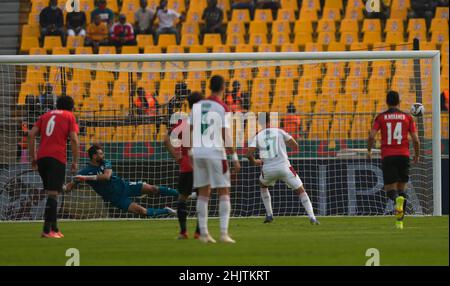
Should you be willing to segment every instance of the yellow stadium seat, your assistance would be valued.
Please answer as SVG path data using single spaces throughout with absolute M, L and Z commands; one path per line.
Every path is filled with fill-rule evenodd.
M 387 51 L 391 50 L 391 43 L 385 42 L 374 42 L 373 45 L 372 50 L 375 51 Z
M 251 80 L 253 78 L 253 74 L 252 69 L 248 68 L 239 68 L 234 71 L 234 77 L 236 77 L 245 80 Z
M 322 87 L 322 96 L 328 97 L 332 97 L 337 95 L 341 92 L 339 92 L 340 88 L 340 83 L 341 81 L 339 77 L 333 76 L 325 76 L 323 80 Z
M 344 1 L 329 0 L 325 0 L 324 9 L 327 8 L 338 8 L 339 10 L 343 10 L 343 4 L 342 2 Z
M 359 39 L 358 38 L 358 33 L 356 32 L 342 32 L 340 38 L 340 42 L 346 45 L 352 45 L 353 43 L 357 43 Z
M 309 75 L 305 75 L 300 78 L 300 79 L 298 83 L 298 96 L 303 98 L 305 99 L 306 98 L 311 100 L 315 100 L 316 98 L 317 85 L 317 81 L 315 77 Z
M 290 31 L 290 26 L 289 22 L 285 21 L 283 21 L 277 20 L 272 23 L 272 26 L 271 33 L 274 34 L 287 32 L 288 34 Z
M 344 95 L 344 96 L 338 99 L 336 105 L 335 112 L 338 113 L 344 113 L 342 112 L 349 113 L 354 113 L 355 109 L 353 98 L 347 95 Z M 335 117 L 335 119 L 338 118 L 343 119 L 347 117 L 342 117 L 343 115 L 339 116 L 341 117 Z M 350 116 L 352 115 L 348 115 L 349 120 L 350 118 Z
M 203 45 L 208 47 L 212 47 L 216 45 L 221 45 L 222 43 L 221 34 L 205 34 L 203 41 Z
M 320 11 L 321 7 L 320 2 L 320 0 L 305 0 L 301 2 L 303 3 L 302 4 L 301 9 L 305 10 L 309 10 Z
M 306 43 L 305 47 L 305 51 L 308 52 L 314 52 L 323 51 L 323 47 L 322 44 L 318 43 Z
M 302 19 L 296 21 L 294 27 L 294 33 L 312 33 L 313 31 L 312 21 Z
M 272 66 L 265 66 L 263 67 L 259 67 L 258 70 L 257 77 L 262 78 L 275 78 L 276 76 L 276 67 Z
M 37 47 L 33 47 L 35 48 L 30 48 L 29 53 L 31 55 L 46 55 L 47 53 L 46 49 Z
M 296 0 L 281 0 L 281 7 L 284 9 L 289 9 L 294 11 L 298 11 L 298 4 Z
M 402 9 L 407 10 L 407 8 L 410 8 L 410 1 L 408 0 L 392 0 L 391 7 L 391 9 Z
M 50 50 L 54 48 L 55 47 L 62 47 L 62 43 L 61 38 L 60 36 L 46 36 L 44 39 L 44 43 L 43 47 L 48 50 Z
M 49 2 L 45 0 L 32 0 L 31 3 L 32 4 L 31 11 L 34 12 L 41 12 L 44 8 L 48 6 Z
M 251 45 L 243 44 L 239 44 L 241 45 L 236 45 L 235 50 L 236 53 L 249 53 L 253 52 L 253 47 Z
M 84 37 L 80 36 L 68 36 L 67 39 L 67 44 L 66 46 L 70 49 L 77 49 L 75 48 L 80 47 L 84 46 Z
M 207 53 L 208 51 L 206 47 L 201 45 L 193 45 L 189 46 L 189 52 L 192 53 Z
M 350 51 L 361 51 L 368 50 L 368 46 L 366 43 L 356 42 L 355 42 L 350 45 Z
M 140 0 L 123 0 L 122 8 L 121 9 L 121 13 L 135 12 L 140 8 L 139 1 Z
M 370 130 L 372 126 L 372 116 L 370 115 L 355 115 L 354 119 L 353 120 L 350 136 L 351 139 L 367 139 L 369 135 Z
M 253 21 L 266 22 L 271 22 L 273 21 L 272 14 L 272 10 L 270 9 L 256 9 Z
M 358 24 L 357 20 L 349 19 L 343 19 L 341 22 L 340 29 L 339 29 L 341 33 L 346 32 L 357 32 L 359 31 Z
M 95 7 L 94 0 L 80 0 L 80 10 L 85 11 L 90 11 L 94 10 Z M 87 14 L 89 14 L 88 12 Z
M 228 36 L 227 34 L 226 44 L 231 46 L 235 46 L 241 44 L 245 44 L 244 35 L 240 34 L 229 34 Z M 220 44 L 219 42 L 218 44 Z
M 38 66 L 29 66 L 28 65 L 26 74 L 25 79 L 26 82 L 33 82 L 37 84 L 43 83 L 45 81 L 44 78 L 45 68 Z
M 86 92 L 85 87 L 85 82 L 75 81 L 69 81 L 67 85 L 67 89 L 66 91 L 67 95 L 72 97 L 77 103 L 83 101 L 83 96 L 84 96 Z
M 448 32 L 438 31 L 436 31 L 432 33 L 431 42 L 437 43 L 440 44 L 449 40 Z
M 140 79 L 142 80 L 138 80 L 136 84 L 136 88 L 142 88 L 147 92 L 154 92 L 156 89 L 156 82 L 152 80 Z
M 312 113 L 312 108 L 313 100 L 310 99 L 297 96 L 298 97 L 294 97 L 293 103 L 296 108 L 296 110 L 300 110 L 305 113 Z
M 186 47 L 189 46 L 195 45 L 199 45 L 198 35 L 197 37 L 197 35 L 190 34 L 186 34 L 188 35 L 182 35 L 181 44 L 181 45 Z
M 413 42 L 414 39 L 418 39 L 420 41 L 425 41 L 427 40 L 426 31 L 424 30 L 420 31 L 413 31 L 408 34 L 408 42 Z
M 350 19 L 360 21 L 363 19 L 363 13 L 362 9 L 358 9 L 360 8 L 356 9 L 346 9 L 345 14 L 345 19 Z
M 251 94 L 251 101 L 257 103 L 259 99 L 260 100 L 269 100 L 269 96 L 270 88 L 270 80 L 266 78 L 255 78 L 253 81 L 252 89 Z
M 277 45 L 282 47 L 283 48 L 285 46 L 290 45 L 290 37 L 288 32 L 283 32 L 285 33 L 277 33 L 272 35 L 272 39 L 271 43 L 274 45 Z M 298 51 L 298 46 L 297 49 Z
M 22 28 L 22 37 L 39 37 L 40 35 L 39 25 L 34 25 L 25 24 Z
M 363 43 L 365 43 L 371 45 L 372 45 L 377 42 L 381 42 L 381 36 L 380 32 L 365 32 L 363 38 Z
M 406 19 L 407 14 L 408 10 L 403 8 L 399 9 L 395 9 L 391 10 L 390 17 L 390 19 L 397 19 L 403 21 Z
M 391 76 L 392 69 L 391 67 L 391 63 L 388 61 L 374 61 L 372 64 L 372 77 L 382 77 L 387 78 Z
M 162 53 L 162 48 L 158 46 L 145 46 L 144 49 L 144 54 L 147 54 Z
M 369 94 L 375 94 L 373 93 L 381 94 L 385 94 L 387 90 L 387 86 L 386 77 L 384 77 L 372 76 L 369 80 L 367 89 Z
M 204 62 L 190 62 L 188 68 L 189 68 L 189 72 L 187 74 L 187 79 L 201 81 L 206 79 L 206 74 L 207 64 Z
M 256 46 L 264 44 L 267 44 L 267 33 L 255 33 L 250 35 L 249 44 L 252 45 Z
M 185 1 L 183 0 L 168 0 L 168 8 L 172 9 L 180 13 L 185 12 L 186 10 L 185 5 Z
M 231 21 L 236 22 L 241 22 L 246 23 L 250 22 L 250 17 L 249 10 L 247 9 L 233 9 L 232 12 L 232 16 Z M 256 21 L 256 18 L 255 19 Z
M 162 47 L 166 47 L 170 45 L 176 45 L 176 36 L 173 34 L 161 34 L 160 36 L 159 34 L 158 45 L 158 46 Z
M 412 43 L 403 42 L 399 42 L 395 44 L 395 50 L 399 51 L 412 50 L 413 48 Z
M 97 53 L 102 54 L 116 54 L 116 48 L 113 46 L 100 46 L 99 48 L 99 52 Z
M 329 126 L 331 118 L 331 116 L 327 115 L 323 115 L 321 116 L 317 116 L 312 119 L 308 137 L 309 140 L 328 140 Z
M 76 48 L 75 49 L 75 54 L 90 54 L 94 53 L 92 51 L 92 47 L 78 47 Z
M 121 54 L 139 54 L 139 47 L 137 46 L 122 46 L 121 50 Z
M 52 49 L 52 55 L 68 55 L 70 54 L 70 50 L 68 48 L 62 47 L 56 47 Z
M 349 0 L 347 3 L 346 9 L 364 9 L 365 7 L 365 3 L 364 5 L 363 1 L 359 0 Z
M 267 44 L 260 44 L 262 45 L 258 45 L 257 50 L 257 52 L 276 52 L 276 47 L 275 45 Z
M 229 81 L 230 77 L 230 71 L 227 69 L 215 69 L 211 72 L 211 76 L 218 75 L 222 76 L 223 77 L 225 81 Z M 212 66 L 216 65 L 215 66 L 219 67 L 223 64 L 219 63 L 217 63 Z
M 197 23 L 201 22 L 201 21 L 203 10 L 189 9 L 188 13 L 187 14 L 187 18 L 186 22 L 193 22 Z M 190 3 L 194 3 L 197 1 L 194 1 Z
M 299 76 L 298 67 L 296 66 L 281 66 L 280 69 L 280 77 L 285 78 L 298 78 Z
M 338 140 L 347 139 L 349 138 L 350 126 L 350 120 L 349 116 L 347 116 L 343 117 L 342 114 L 340 117 L 336 117 L 332 120 L 330 132 L 329 136 L 329 140 Z M 346 111 L 341 111 L 344 112 L 348 112 Z
M 334 41 L 336 41 L 335 33 L 333 32 L 319 32 L 317 42 L 322 44 L 327 45 L 331 42 Z
M 362 30 L 362 32 L 381 32 L 381 24 L 380 19 L 364 19 Z
M 317 64 L 307 64 L 303 65 L 303 75 L 307 75 L 313 77 L 317 80 L 322 77 L 322 66 L 323 65 L 315 63 Z
M 335 22 L 334 20 L 330 20 L 322 18 L 322 19 L 318 21 L 318 27 L 317 29 L 318 33 L 325 32 L 334 32 L 336 31 Z
M 163 104 L 168 102 L 174 94 L 176 81 L 170 80 L 162 80 L 160 84 L 157 100 L 158 100 L 159 104 Z
M 199 26 L 197 22 L 184 22 L 181 29 L 181 34 L 184 35 L 190 34 L 197 35 L 199 34 Z
M 299 49 L 298 45 L 289 43 L 287 43 L 281 46 L 281 52 L 298 52 L 299 50 Z M 272 39 L 272 44 L 280 45 L 278 43 L 274 42 L 276 40 Z
M 23 105 L 25 104 L 25 100 L 27 95 L 32 95 L 36 97 L 40 95 L 39 89 L 39 85 L 34 82 L 22 82 L 20 86 L 19 96 L 18 101 L 18 105 Z
M 107 82 L 113 82 L 114 80 L 114 74 L 113 76 L 112 72 L 99 70 L 95 72 L 95 80 L 99 80 Z
M 140 48 L 144 48 L 147 46 L 153 46 L 154 44 L 153 36 L 151 35 L 146 35 L 140 34 L 136 36 L 137 46 Z
M 27 24 L 29 25 L 38 26 L 39 28 L 39 17 L 40 13 L 33 13 L 33 12 L 28 15 L 28 19 Z
M 391 32 L 399 32 L 403 33 L 404 31 L 403 21 L 400 19 L 388 19 L 384 30 L 386 33 Z
M 160 72 L 162 69 L 162 64 L 159 62 L 145 62 L 144 64 L 143 62 L 142 68 L 145 72 L 142 73 L 142 75 L 141 79 L 144 80 L 155 81 L 159 81 L 161 77 Z
M 361 94 L 364 88 L 364 83 L 362 78 L 361 77 L 353 76 L 349 76 L 348 78 L 347 76 L 345 87 L 345 93 L 348 94 Z
M 346 49 L 346 43 L 340 42 L 335 42 L 333 41 L 329 43 L 328 46 L 327 50 L 330 51 L 345 51 Z
M 217 5 L 225 14 L 226 16 L 226 13 L 230 11 L 231 8 L 230 1 L 226 0 L 218 0 L 218 4 Z
M 449 20 L 449 8 L 447 7 L 436 7 L 435 14 L 435 19 L 445 19 Z
M 253 21 L 250 23 L 249 30 L 249 34 L 266 34 L 268 33 L 267 24 L 266 22 L 258 21 Z
M 296 20 L 295 16 L 295 12 L 293 9 L 285 8 L 285 7 L 283 8 L 278 10 L 277 13 L 277 21 L 282 21 L 293 22 Z
M 322 19 L 326 20 L 339 21 L 341 18 L 340 10 L 337 8 L 326 8 L 323 10 Z
M 227 34 L 232 34 L 236 33 L 245 34 L 246 32 L 246 31 L 245 27 L 244 22 L 239 22 L 241 21 L 235 22 L 232 21 L 227 24 Z
M 78 69 L 73 69 L 72 75 L 72 79 L 73 81 L 77 81 L 85 83 L 87 83 L 91 81 L 91 72 L 90 70 Z
M 21 48 L 20 47 L 21 52 L 30 52 L 28 51 L 32 48 L 38 48 L 39 46 L 39 44 L 38 37 L 22 37 Z
M 410 86 L 410 79 L 408 76 L 398 75 L 396 74 L 393 78 L 391 86 L 391 90 L 394 90 L 398 92 L 402 95 L 403 94 L 408 94 L 411 89 Z
M 396 44 L 400 42 L 403 42 L 403 33 L 398 31 L 388 31 L 386 34 L 385 42 L 388 44 Z
M 129 95 L 129 85 L 128 81 L 122 80 L 118 80 L 114 82 L 114 85 L 112 95 L 114 99 L 117 99 L 121 97 L 128 97 Z
M 436 43 L 434 42 L 421 42 L 419 43 L 420 49 L 421 50 L 436 50 Z
M 184 48 L 181 46 L 174 45 L 171 45 L 167 46 L 166 54 L 167 53 L 184 53 Z
M 299 19 L 302 19 L 314 22 L 317 22 L 318 18 L 317 11 L 315 10 L 309 10 L 305 9 L 302 7 L 301 11 L 300 9 L 300 14 Z
M 304 46 L 306 43 L 313 42 L 312 35 L 309 33 L 296 33 L 295 36 L 294 40 L 294 44 Z
M 354 76 L 358 77 L 367 78 L 368 74 L 368 70 L 367 72 L 368 66 L 368 62 L 366 61 L 353 61 L 349 63 L 349 67 L 350 71 L 349 72 L 349 76 Z
M 408 20 L 407 32 L 409 33 L 419 31 L 426 31 L 426 23 L 424 18 L 412 18 Z
M 338 77 L 342 80 L 345 76 L 345 63 L 343 62 L 331 62 L 326 64 L 326 76 L 329 77 Z
M 230 51 L 230 47 L 227 45 L 214 45 L 212 49 L 212 52 L 215 53 L 229 53 Z

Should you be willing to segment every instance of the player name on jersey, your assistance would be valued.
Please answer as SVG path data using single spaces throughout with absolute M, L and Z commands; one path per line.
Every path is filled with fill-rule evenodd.
M 406 115 L 404 114 L 395 113 L 391 114 L 385 114 L 384 116 L 384 120 L 404 120 L 406 119 Z

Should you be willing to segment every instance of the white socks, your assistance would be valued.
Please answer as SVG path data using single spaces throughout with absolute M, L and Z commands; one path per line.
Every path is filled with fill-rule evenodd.
M 224 235 L 228 234 L 228 229 L 230 214 L 231 209 L 230 196 L 228 195 L 221 195 L 219 199 L 219 205 L 220 225 L 220 230 L 222 235 Z
M 208 229 L 207 225 L 208 217 L 208 204 L 209 198 L 204 196 L 198 196 L 197 201 L 196 207 L 198 219 L 199 226 L 201 235 L 204 236 L 208 234 Z
M 300 195 L 300 198 L 301 202 L 307 213 L 309 218 L 311 219 L 315 219 L 315 217 L 312 205 L 308 195 L 306 192 L 302 192 Z
M 261 197 L 266 211 L 266 215 L 269 216 L 273 216 L 273 214 L 271 202 L 271 196 L 269 192 L 268 188 L 261 188 Z

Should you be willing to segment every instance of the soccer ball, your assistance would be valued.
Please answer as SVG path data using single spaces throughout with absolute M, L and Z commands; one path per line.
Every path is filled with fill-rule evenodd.
M 424 111 L 424 106 L 420 103 L 414 103 L 413 105 L 412 103 L 411 110 L 411 114 L 414 116 L 422 116 L 425 110 Z

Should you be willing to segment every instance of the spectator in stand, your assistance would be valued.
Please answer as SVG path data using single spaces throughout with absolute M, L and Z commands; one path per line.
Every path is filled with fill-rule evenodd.
M 254 0 L 232 0 L 231 9 L 248 9 L 250 14 L 251 19 L 253 19 L 254 15 L 255 5 Z
M 271 9 L 272 11 L 273 19 L 276 19 L 278 9 L 282 7 L 281 6 L 280 0 L 256 0 L 256 8 L 261 9 Z
M 102 22 L 100 15 L 96 15 L 94 19 L 93 20 L 94 22 L 89 25 L 87 31 L 87 36 L 85 40 L 85 45 L 87 46 L 91 46 L 94 48 L 94 52 L 97 53 L 98 51 L 98 47 L 101 45 L 108 45 L 109 43 L 108 36 L 109 34 L 107 24 L 104 22 Z
M 119 17 L 119 22 L 115 23 L 112 29 L 111 41 L 118 47 L 120 47 L 123 45 L 136 45 L 136 43 L 133 26 L 129 23 L 126 22 L 126 17 L 124 14 L 120 14 Z
M 292 102 L 287 106 L 287 111 L 288 113 L 284 119 L 282 123 L 283 123 L 283 129 L 292 136 L 297 139 L 300 138 L 301 134 L 302 128 L 301 120 L 299 116 L 294 113 L 296 113 L 296 109 Z
M 57 0 L 49 0 L 49 6 L 42 10 L 39 16 L 39 20 L 41 32 L 41 41 L 43 41 L 45 36 L 61 36 L 62 41 L 64 44 L 64 24 L 63 13 L 61 9 L 57 5 Z
M 427 29 L 429 28 L 435 11 L 435 9 L 438 5 L 438 1 L 436 0 L 426 0 L 428 1 L 420 0 L 411 0 L 410 5 L 411 5 L 411 9 L 409 13 L 408 14 L 408 18 L 425 18 Z
M 389 18 L 390 10 L 389 4 L 387 0 L 380 0 L 380 11 L 378 12 L 372 11 L 374 12 L 368 12 L 367 9 L 364 9 L 363 12 L 365 18 L 374 19 L 380 19 L 384 21 Z M 367 4 L 367 0 L 363 1 Z
M 445 88 L 441 94 L 441 111 L 449 111 L 449 91 L 447 87 L 446 90 Z
M 106 0 L 99 0 L 98 3 L 98 7 L 94 9 L 91 13 L 91 21 L 93 21 L 97 15 L 99 15 L 102 21 L 106 23 L 109 29 L 111 27 L 114 21 L 114 14 L 112 10 L 108 8 L 107 9 L 107 5 Z
M 67 13 L 66 19 L 67 27 L 67 32 L 68 36 L 86 36 L 86 29 L 85 31 L 86 23 L 86 16 L 84 12 L 83 11 L 77 12 L 73 11 L 75 12 Z
M 227 95 L 225 99 L 225 103 L 231 108 L 229 109 L 236 109 L 233 111 L 239 111 L 244 112 L 248 111 L 249 107 L 249 94 L 246 92 L 241 91 L 241 86 L 239 82 L 240 81 L 233 81 L 232 86 L 232 91 Z
M 144 89 L 140 87 L 136 90 L 137 96 L 135 100 L 134 99 L 134 104 L 138 115 L 142 115 L 155 116 L 158 114 L 158 110 L 159 106 L 158 102 L 153 93 L 149 92 L 146 93 Z
M 178 45 L 180 38 L 179 32 L 174 22 L 179 19 L 179 20 L 184 21 L 185 16 L 180 14 L 172 9 L 168 9 L 167 4 L 168 4 L 167 0 L 161 0 L 156 12 L 155 16 L 152 21 L 152 24 L 156 18 L 156 16 L 159 20 L 159 26 L 156 31 L 155 36 L 155 44 L 159 38 L 159 35 L 164 34 L 174 34 Z
M 202 19 L 205 23 L 205 25 L 202 29 L 201 33 L 202 39 L 206 33 L 220 33 L 223 41 L 225 35 L 225 31 L 222 25 L 223 23 L 223 19 L 224 15 L 222 10 L 217 6 L 217 0 L 208 0 L 208 6 L 204 10 L 202 15 Z
M 42 114 L 55 109 L 56 96 L 53 91 L 53 87 L 52 84 L 48 83 L 45 85 L 45 89 L 44 91 L 40 96 L 39 100 L 41 107 L 41 112 Z
M 148 3 L 147 4 L 147 0 L 141 0 L 140 3 L 140 8 L 135 13 L 135 17 L 136 21 L 135 28 L 136 34 L 153 34 L 152 23 L 152 21 L 155 15 L 155 12 L 151 9 L 147 7 Z

